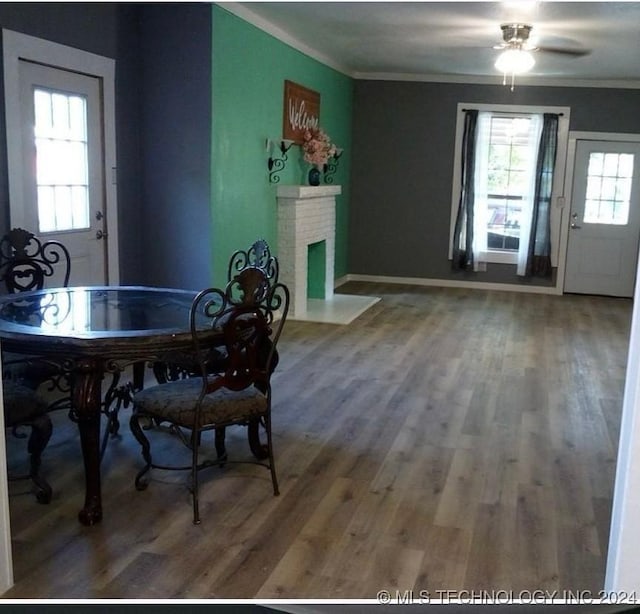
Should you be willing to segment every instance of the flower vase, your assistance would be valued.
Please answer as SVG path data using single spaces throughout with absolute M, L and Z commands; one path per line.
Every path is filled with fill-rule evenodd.
M 308 174 L 308 182 L 310 186 L 320 186 L 320 170 L 316 166 L 312 166 Z

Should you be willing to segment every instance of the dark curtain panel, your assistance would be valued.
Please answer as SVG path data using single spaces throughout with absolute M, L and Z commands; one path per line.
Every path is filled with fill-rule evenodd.
M 551 251 L 550 232 L 550 216 L 554 169 L 557 150 L 558 114 L 545 114 L 538 152 L 536 171 L 535 188 L 532 215 L 531 230 L 525 276 L 551 277 L 552 271 L 550 255 Z
M 474 263 L 473 248 L 474 202 L 475 146 L 476 129 L 478 116 L 478 110 L 466 110 L 465 115 L 462 148 L 461 173 L 461 193 L 454 231 L 452 269 L 457 270 L 472 270 Z

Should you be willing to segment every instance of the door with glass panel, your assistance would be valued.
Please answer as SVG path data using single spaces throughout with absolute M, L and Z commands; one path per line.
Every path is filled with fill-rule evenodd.
M 100 285 L 106 283 L 106 258 L 103 155 L 102 136 L 102 110 L 99 78 L 28 62 L 20 61 L 20 94 L 22 106 L 22 131 L 24 210 L 24 225 L 44 240 L 58 239 L 71 253 L 71 285 Z
M 640 230 L 640 143 L 578 140 L 576 144 L 576 151 L 569 225 L 570 223 L 564 291 L 568 292 L 626 297 L 633 297 L 637 266 Z

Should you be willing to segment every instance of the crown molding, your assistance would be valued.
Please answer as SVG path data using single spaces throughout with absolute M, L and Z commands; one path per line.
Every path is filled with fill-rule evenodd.
M 494 85 L 503 85 L 501 75 L 491 76 L 481 75 L 455 75 L 433 74 L 358 72 L 354 72 L 351 76 L 357 80 L 392 81 L 425 82 Z M 624 89 L 640 89 L 640 80 L 602 80 L 572 79 L 564 77 L 538 77 L 533 75 L 528 77 L 518 76 L 514 87 L 568 87 L 591 88 Z

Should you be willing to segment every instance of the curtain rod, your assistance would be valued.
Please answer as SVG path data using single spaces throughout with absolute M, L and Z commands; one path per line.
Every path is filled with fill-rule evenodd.
M 528 112 L 506 111 L 490 111 L 497 114 L 509 114 L 520 115 L 533 114 L 529 112 Z M 479 110 L 477 109 L 470 109 L 464 108 L 460 111 L 464 112 L 472 110 Z M 565 115 L 564 114 L 564 113 L 558 113 L 555 115 L 561 116 Z

